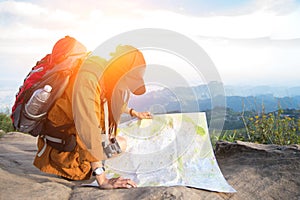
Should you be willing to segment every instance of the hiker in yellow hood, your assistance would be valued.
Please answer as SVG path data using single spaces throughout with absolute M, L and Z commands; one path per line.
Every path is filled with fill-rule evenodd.
M 147 118 L 151 118 L 150 112 L 138 112 L 133 109 L 127 107 L 130 92 L 137 95 L 144 94 L 146 90 L 143 79 L 144 73 L 146 67 L 143 55 L 139 50 L 131 46 L 118 46 L 115 53 L 112 54 L 112 58 L 108 61 L 97 56 L 91 56 L 83 63 L 78 71 L 71 77 L 70 82 L 62 96 L 58 99 L 48 114 L 48 118 L 50 122 L 45 128 L 47 137 L 43 136 L 39 136 L 38 141 L 38 151 L 33 164 L 42 171 L 58 175 L 73 180 L 80 180 L 89 179 L 93 172 L 100 187 L 101 188 L 128 188 L 138 186 L 130 179 L 117 178 L 107 179 L 102 165 L 102 161 L 108 158 L 103 149 L 102 142 L 106 132 L 109 136 L 109 140 L 116 138 L 124 152 L 126 148 L 126 142 L 124 138 L 117 136 L 117 127 L 122 113 L 126 112 L 131 115 L 140 119 Z M 53 142 L 57 134 L 65 136 L 63 145 L 59 146 Z

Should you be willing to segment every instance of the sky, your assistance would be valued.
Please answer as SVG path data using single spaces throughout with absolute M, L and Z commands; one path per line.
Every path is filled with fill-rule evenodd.
M 148 0 L 133 1 L 117 0 L 81 0 L 66 1 L 56 0 L 20 0 L 14 1 L 0 1 L 0 80 L 16 80 L 22 82 L 32 66 L 46 54 L 50 53 L 55 42 L 66 35 L 73 36 L 85 45 L 91 51 L 104 41 L 118 34 L 138 28 L 161 28 L 171 30 L 185 35 L 193 40 L 204 49 L 215 65 L 225 85 L 265 85 L 288 86 L 299 86 L 300 62 L 299 56 L 300 50 L 300 1 L 292 0 L 234 0 L 230 1 L 220 0 L 205 1 L 201 0 L 170 1 Z M 149 55 L 146 60 L 157 59 Z M 170 65 L 175 63 L 170 60 Z

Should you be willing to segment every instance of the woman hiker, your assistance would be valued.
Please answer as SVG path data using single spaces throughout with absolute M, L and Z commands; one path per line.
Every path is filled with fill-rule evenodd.
M 144 94 L 146 90 L 145 87 L 143 77 L 146 66 L 143 54 L 137 49 L 131 46 L 117 46 L 116 52 L 112 54 L 112 58 L 108 61 L 98 56 L 89 56 L 82 65 L 78 71 L 71 77 L 70 82 L 63 94 L 56 102 L 48 114 L 48 121 L 50 122 L 45 130 L 45 135 L 54 136 L 58 134 L 65 136 L 65 143 L 63 149 L 54 145 L 56 144 L 46 140 L 44 136 L 39 136 L 38 141 L 38 151 L 33 164 L 42 171 L 48 173 L 55 174 L 71 180 L 82 180 L 89 179 L 92 173 L 96 177 L 99 187 L 107 189 L 137 187 L 136 183 L 129 179 L 125 179 L 121 177 L 106 179 L 105 170 L 102 162 L 108 158 L 102 144 L 107 133 L 110 142 L 116 139 L 123 152 L 126 148 L 126 140 L 117 135 L 117 129 L 121 114 L 124 112 L 140 119 L 147 118 L 151 118 L 150 112 L 138 112 L 131 108 L 127 108 L 130 92 L 136 95 Z M 63 129 L 57 130 L 57 127 L 64 127 Z

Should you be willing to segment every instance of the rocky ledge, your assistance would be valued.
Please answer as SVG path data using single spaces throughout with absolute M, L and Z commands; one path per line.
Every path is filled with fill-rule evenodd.
M 222 142 L 218 142 L 215 151 L 220 168 L 228 182 L 238 191 L 234 194 L 219 193 L 179 186 L 169 187 L 144 187 L 131 189 L 103 190 L 91 187 L 81 187 L 81 181 L 69 181 L 56 176 L 42 173 L 32 165 L 33 159 L 36 152 L 36 138 L 21 133 L 13 132 L 4 135 L 0 140 L 0 174 L 1 178 L 0 187 L 0 199 L 41 199 L 45 200 L 52 199 L 58 200 L 69 199 L 73 200 L 80 199 L 126 199 L 130 200 L 135 199 L 185 199 L 189 200 L 194 199 L 231 199 L 235 200 L 244 199 L 300 199 L 300 145 L 295 145 L 287 146 L 267 145 L 239 142 L 234 143 Z M 84 182 L 91 182 L 91 180 Z

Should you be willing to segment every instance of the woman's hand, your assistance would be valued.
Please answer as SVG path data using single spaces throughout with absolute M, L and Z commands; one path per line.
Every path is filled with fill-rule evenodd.
M 125 111 L 124 112 L 128 114 L 132 117 L 136 117 L 141 120 L 142 119 L 152 119 L 152 116 L 150 112 L 138 112 L 136 111 L 132 108 L 126 107 Z
M 130 179 L 125 179 L 121 177 L 108 179 L 106 177 L 104 172 L 103 174 L 96 176 L 96 179 L 98 183 L 99 187 L 99 188 L 104 189 L 109 189 L 126 188 L 136 188 L 137 186 L 135 182 Z
M 138 112 L 134 110 L 132 111 L 132 115 L 136 117 L 141 120 L 142 119 L 151 119 L 152 117 L 151 113 L 149 112 Z

